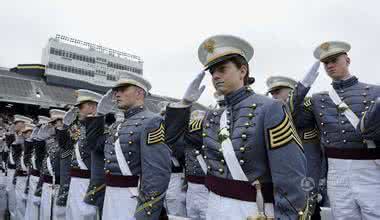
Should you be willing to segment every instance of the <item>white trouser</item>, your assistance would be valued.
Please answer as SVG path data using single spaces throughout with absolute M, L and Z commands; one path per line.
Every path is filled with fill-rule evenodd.
M 13 178 L 15 173 L 15 169 L 8 169 L 8 171 L 7 176 L 8 174 L 7 181 L 7 187 L 8 203 L 9 211 L 11 215 L 12 219 L 16 217 L 16 202 L 15 189 L 15 185 L 13 185 Z
M 186 192 L 187 191 L 183 190 L 184 184 L 184 174 L 182 173 L 172 173 L 170 179 L 169 185 L 166 193 L 165 204 L 165 205 L 167 209 L 167 213 L 170 215 L 186 217 Z
M 27 203 L 26 208 L 25 216 L 25 220 L 38 220 L 39 218 L 39 214 L 38 216 L 39 211 L 39 207 L 34 204 L 32 199 L 33 197 L 38 183 L 39 177 L 31 175 L 29 181 L 29 187 Z
M 107 186 L 106 188 L 103 209 L 103 213 L 102 218 L 105 220 L 111 219 L 114 220 L 135 220 L 134 214 L 136 209 L 137 203 L 137 199 L 133 197 L 128 188 L 114 187 Z
M 206 217 L 207 220 L 245 220 L 249 216 L 256 216 L 258 212 L 256 202 L 249 202 L 220 196 L 210 191 L 208 199 L 208 205 Z M 265 203 L 265 213 L 267 217 L 274 218 L 274 208 L 272 203 Z
M 358 220 L 362 219 L 367 220 L 371 220 L 380 219 L 380 200 L 378 199 L 380 191 L 380 160 L 355 160 L 333 159 L 328 158 L 328 168 L 329 166 L 327 181 L 328 195 L 330 200 L 330 204 L 335 220 Z
M 6 189 L 8 181 L 6 175 L 5 177 L 5 173 L 1 172 L 0 173 L 0 216 L 0 220 L 3 215 L 4 215 L 5 211 L 7 208 L 7 193 Z
M 18 220 L 24 219 L 26 206 L 26 197 L 25 190 L 26 186 L 27 178 L 26 176 L 19 176 L 17 177 L 16 178 L 15 192 L 16 200 L 16 215 Z
M 85 178 L 71 177 L 70 184 L 69 192 L 67 201 L 66 214 L 66 219 L 69 220 L 75 219 L 76 220 L 87 220 L 96 219 L 97 215 L 97 211 L 96 206 L 90 205 L 84 202 L 84 198 L 86 194 L 89 184 L 89 179 Z
M 200 184 L 188 182 L 188 186 L 186 196 L 186 200 L 187 216 L 192 219 L 197 220 L 205 220 L 206 218 L 206 214 L 208 203 L 209 190 L 202 184 Z
M 47 183 L 43 183 L 42 188 L 41 202 L 40 209 L 40 220 L 50 220 L 53 213 L 52 212 L 52 208 L 54 213 L 54 209 L 56 209 L 56 195 L 59 189 L 58 185 L 54 186 L 55 187 L 54 190 L 52 184 Z M 57 220 L 54 216 L 53 214 L 53 220 Z M 53 203 L 53 207 L 52 206 Z

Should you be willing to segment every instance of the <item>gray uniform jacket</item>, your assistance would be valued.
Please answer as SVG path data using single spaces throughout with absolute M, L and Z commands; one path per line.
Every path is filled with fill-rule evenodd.
M 216 178 L 231 180 L 232 176 L 221 152 L 221 139 L 218 135 L 220 128 L 220 119 L 222 112 L 226 109 L 231 141 L 238 160 L 250 183 L 259 180 L 261 184 L 267 186 L 274 200 L 276 219 L 296 219 L 299 211 L 304 209 L 305 201 L 305 194 L 300 185 L 306 174 L 306 163 L 301 141 L 298 136 L 286 107 L 283 103 L 255 93 L 249 88 L 244 87 L 225 97 L 225 108 L 208 111 L 203 121 L 193 123 L 188 126 L 190 113 L 189 108 L 176 108 L 168 107 L 165 120 L 168 144 L 172 144 L 182 140 L 188 145 L 199 146 L 204 146 L 204 157 L 208 166 L 208 175 L 206 179 L 206 186 L 211 190 L 208 183 Z
M 116 131 L 120 124 L 117 122 L 112 125 L 109 131 L 97 136 L 88 136 L 89 141 L 104 145 L 105 165 L 105 169 L 106 175 L 122 175 L 119 165 L 116 158 L 114 142 L 119 138 L 122 151 L 133 175 L 138 176 L 140 181 L 138 203 L 135 215 L 136 219 L 158 219 L 161 213 L 163 206 L 163 199 L 169 183 L 171 170 L 171 149 L 164 143 L 165 133 L 163 125 L 163 119 L 159 116 L 147 110 L 143 106 L 130 109 L 125 112 L 125 120 L 121 122 L 119 131 Z M 88 131 L 87 134 L 101 134 L 104 129 L 100 122 L 98 128 L 93 127 L 96 131 Z M 100 117 L 95 117 L 94 120 L 105 120 Z
M 295 89 L 295 94 L 298 100 L 295 105 L 295 120 L 298 128 L 310 128 L 316 125 L 321 135 L 321 144 L 329 158 L 352 159 L 380 159 L 380 148 L 368 149 L 360 129 L 353 127 L 344 114 L 343 109 L 339 109 L 332 101 L 327 92 L 318 93 L 313 95 L 310 102 L 306 107 L 303 103 L 303 100 L 310 88 L 305 88 L 300 82 Z M 333 87 L 340 97 L 357 116 L 361 118 L 369 108 L 374 101 L 380 94 L 380 86 L 371 85 L 359 82 L 357 78 L 354 76 L 344 81 L 332 82 Z M 380 143 L 379 140 L 374 140 L 378 147 Z

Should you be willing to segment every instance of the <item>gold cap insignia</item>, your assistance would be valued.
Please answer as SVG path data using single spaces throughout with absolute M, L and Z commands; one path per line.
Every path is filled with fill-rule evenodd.
M 214 53 L 213 52 L 215 48 L 215 44 L 216 44 L 215 40 L 211 39 L 210 39 L 204 43 L 203 48 L 207 50 L 209 54 L 210 53 Z
M 320 47 L 322 49 L 326 51 L 329 49 L 330 45 L 330 44 L 326 42 L 327 43 L 323 43 Z
M 78 91 L 74 91 L 74 95 L 77 99 L 79 95 L 79 92 Z

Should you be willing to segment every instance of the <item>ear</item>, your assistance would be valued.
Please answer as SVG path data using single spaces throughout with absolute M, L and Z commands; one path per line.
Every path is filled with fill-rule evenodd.
M 243 80 L 247 74 L 247 66 L 246 65 L 242 65 L 240 68 L 240 79 Z
M 349 57 L 347 55 L 346 57 L 346 61 L 348 65 L 352 62 L 351 61 Z

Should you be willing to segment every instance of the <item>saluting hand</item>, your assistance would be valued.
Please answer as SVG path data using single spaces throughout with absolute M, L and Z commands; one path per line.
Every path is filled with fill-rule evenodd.
M 306 87 L 310 87 L 315 81 L 319 74 L 318 70 L 320 66 L 320 61 L 316 61 L 306 74 L 302 81 L 301 82 L 302 85 Z
M 63 124 L 67 126 L 69 126 L 74 122 L 78 115 L 78 108 L 74 106 L 72 107 L 71 107 L 69 111 L 66 112 L 63 118 Z
M 197 75 L 195 79 L 191 82 L 186 91 L 183 97 L 182 102 L 189 105 L 198 100 L 205 89 L 205 86 L 200 86 L 203 79 L 205 75 L 205 72 L 203 71 Z
M 102 97 L 98 104 L 97 109 L 97 113 L 103 115 L 105 115 L 113 111 L 114 109 L 115 104 L 113 99 L 114 93 L 115 92 L 111 89 L 109 90 L 108 90 L 106 94 Z

